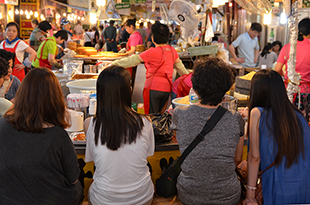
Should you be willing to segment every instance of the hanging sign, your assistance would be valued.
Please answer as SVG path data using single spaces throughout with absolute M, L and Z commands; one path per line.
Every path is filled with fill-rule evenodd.
M 129 4 L 115 4 L 115 9 L 126 9 L 131 8 L 131 5 Z
M 20 19 L 20 37 L 23 38 L 29 38 L 30 35 L 33 29 L 31 25 L 31 15 L 29 19 L 27 19 L 27 17 L 24 13 L 23 15 L 19 15 Z M 38 10 L 39 4 L 39 0 L 20 0 L 20 9 L 24 11 L 25 13 L 26 9 L 28 12 L 32 11 L 33 13 Z
M 310 8 L 310 0 L 298 0 L 298 8 Z
M 144 4 L 146 3 L 146 0 L 123 0 L 121 1 L 122 3 L 133 4 L 137 3 Z

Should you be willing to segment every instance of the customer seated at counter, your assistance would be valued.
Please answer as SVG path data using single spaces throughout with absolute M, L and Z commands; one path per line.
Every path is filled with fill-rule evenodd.
M 173 68 L 175 67 L 177 71 L 180 75 L 188 74 L 188 71 L 186 70 L 175 49 L 168 44 L 169 36 L 169 30 L 168 26 L 157 22 L 151 28 L 153 42 L 155 43 L 155 48 L 151 48 L 144 52 L 138 55 L 134 55 L 114 62 L 111 64 L 121 66 L 126 68 L 135 66 L 143 62 L 145 66 L 146 70 L 146 79 L 143 92 L 144 108 L 145 114 L 154 113 L 160 113 L 164 109 L 170 95 L 172 88 L 172 82 Z
M 210 204 L 217 205 L 227 204 L 234 205 L 238 204 L 241 194 L 240 183 L 235 172 L 236 165 L 242 160 L 244 137 L 244 121 L 238 112 L 233 113 L 228 110 L 216 125 L 192 151 L 183 163 L 181 167 L 182 170 L 178 178 L 177 183 L 178 196 L 182 203 L 189 205 L 193 204 Z M 234 82 L 234 75 L 230 66 L 215 58 L 210 59 L 198 61 L 194 64 L 194 72 L 192 75 L 192 81 L 193 87 L 199 98 L 198 102 L 187 107 L 177 107 L 173 112 L 171 129 L 176 130 L 176 136 L 181 154 L 200 132 L 209 118 L 220 104 L 225 94 Z
M 4 118 L 0 118 L 0 185 L 1 204 L 25 204 L 64 205 L 77 205 L 81 202 L 83 195 L 83 189 L 78 179 L 80 174 L 80 170 L 74 148 L 70 139 L 64 128 L 69 126 L 61 88 L 56 77 L 49 69 L 43 68 L 38 68 L 30 71 L 23 80 L 16 94 L 14 107 L 7 112 Z
M 13 102 L 14 100 L 15 95 L 19 87 L 20 83 L 19 79 L 16 77 L 12 75 L 13 67 L 14 61 L 13 63 L 14 54 L 10 52 L 3 49 L 0 49 L 0 57 L 4 59 L 8 62 L 8 66 L 0 66 L 0 70 L 2 70 L 2 72 L 7 72 L 7 74 L 1 78 L 1 75 L 0 78 L 0 97 L 3 97 Z
M 85 123 L 86 137 L 86 145 L 85 162 L 93 161 L 96 167 L 93 178 L 94 180 L 89 189 L 89 201 L 94 205 L 110 204 L 127 205 L 150 205 L 152 201 L 154 192 L 154 188 L 147 163 L 147 157 L 154 155 L 155 143 L 152 124 L 147 118 L 131 109 L 131 96 L 130 75 L 126 68 L 115 66 L 104 69 L 99 76 L 97 83 L 97 109 L 95 117 L 86 119 Z

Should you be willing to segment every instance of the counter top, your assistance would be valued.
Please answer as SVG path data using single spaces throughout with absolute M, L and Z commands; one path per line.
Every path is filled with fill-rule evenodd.
M 179 150 L 178 144 L 171 141 L 172 142 L 164 143 L 156 143 L 155 146 L 155 152 L 160 151 L 166 151 Z M 86 142 L 75 142 L 73 141 L 74 146 L 77 154 L 85 154 L 86 144 Z

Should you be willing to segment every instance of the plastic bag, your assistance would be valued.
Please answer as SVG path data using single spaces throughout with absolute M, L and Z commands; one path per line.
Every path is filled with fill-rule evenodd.
M 171 114 L 170 114 L 167 112 L 163 113 L 159 113 L 153 114 L 148 115 L 151 117 L 152 121 L 155 139 L 155 142 L 167 142 L 171 140 L 174 134 L 172 130 L 169 129 L 170 126 L 172 121 L 171 120 Z

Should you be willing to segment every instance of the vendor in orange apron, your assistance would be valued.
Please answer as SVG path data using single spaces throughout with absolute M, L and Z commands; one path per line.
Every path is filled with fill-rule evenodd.
M 12 74 L 17 77 L 20 81 L 22 81 L 25 75 L 25 68 L 30 68 L 32 60 L 36 57 L 36 52 L 28 45 L 22 40 L 21 41 L 18 37 L 19 33 L 19 26 L 17 23 L 13 22 L 9 22 L 6 26 L 6 30 L 7 38 L 6 40 L 1 42 L 0 44 L 0 48 L 15 54 L 15 60 Z M 29 55 L 25 60 L 24 58 L 24 54 L 25 52 L 29 54 Z
M 60 44 L 66 40 L 68 36 L 67 32 L 63 30 L 59 30 L 54 36 L 50 37 L 47 38 L 40 46 L 36 57 L 32 64 L 32 67 L 37 68 L 46 68 L 51 69 L 53 65 L 56 67 L 61 67 L 61 66 L 55 59 L 55 57 L 57 53 L 57 44 Z
M 20 62 L 16 56 L 17 55 L 15 55 L 14 64 L 12 75 L 16 76 L 21 82 L 25 76 L 25 71 L 24 69 L 18 70 L 15 65 L 22 64 L 22 62 Z M 10 52 L 15 54 L 15 52 L 16 54 L 16 49 L 19 44 L 21 41 L 22 40 L 18 40 L 15 45 L 14 48 L 8 48 L 5 46 L 5 42 L 3 45 L 3 49 Z

